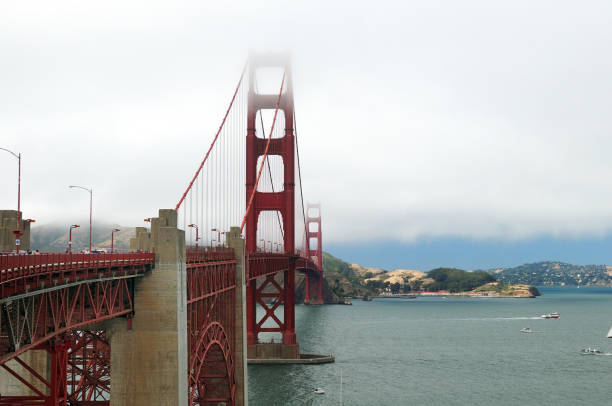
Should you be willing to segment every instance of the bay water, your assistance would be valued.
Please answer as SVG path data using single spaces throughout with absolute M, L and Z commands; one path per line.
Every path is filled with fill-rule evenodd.
M 302 352 L 336 355 L 336 363 L 320 365 L 249 365 L 249 401 L 252 405 L 366 405 L 612 405 L 612 339 L 605 338 L 612 323 L 612 287 L 538 287 L 544 295 L 535 299 L 489 298 L 458 298 L 376 299 L 371 302 L 353 300 L 353 306 L 296 306 L 297 333 Z M 580 349 L 593 346 L 610 355 L 580 355 Z M 540 314 L 559 311 L 561 319 L 540 319 Z M 530 327 L 534 333 L 520 333 L 523 327 Z M 314 394 L 317 387 L 325 389 L 325 394 Z M 342 389 L 339 381 L 342 372 Z

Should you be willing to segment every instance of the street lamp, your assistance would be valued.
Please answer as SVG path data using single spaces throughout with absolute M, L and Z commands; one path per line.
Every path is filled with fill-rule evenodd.
M 71 253 L 72 251 L 72 229 L 78 228 L 81 226 L 76 224 L 70 226 L 69 235 L 68 249 L 68 253 Z
M 196 230 L 195 246 L 197 250 L 198 247 L 199 233 L 199 229 L 198 225 L 194 224 L 189 224 L 188 227 L 197 229 Z
M 70 185 L 69 188 L 76 188 L 84 190 L 90 193 L 90 210 L 89 229 L 89 251 L 91 254 L 92 250 L 92 205 L 93 189 L 89 189 L 81 186 Z
M 111 253 L 115 252 L 114 251 L 114 234 L 115 232 L 119 232 L 122 230 L 118 229 L 113 229 L 111 233 Z
M 21 153 L 17 154 L 7 149 L 0 147 L 0 150 L 3 150 L 11 154 L 18 159 L 18 190 L 17 223 L 17 229 L 13 232 L 16 237 L 16 253 L 19 254 L 20 248 L 20 238 L 23 233 L 22 232 L 20 226 L 21 221 L 20 202 L 20 187 L 21 165 Z
M 211 228 L 211 232 L 218 232 L 218 233 L 221 231 L 216 228 Z M 211 237 L 211 248 L 212 246 L 212 241 L 214 241 Z

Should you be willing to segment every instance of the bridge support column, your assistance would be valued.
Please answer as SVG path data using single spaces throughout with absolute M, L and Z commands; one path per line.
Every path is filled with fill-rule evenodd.
M 322 277 L 323 277 L 320 273 L 310 272 L 305 273 L 305 295 L 304 304 L 315 305 L 320 305 L 324 304 L 323 300 L 322 289 Z
M 248 386 L 247 363 L 247 338 L 246 295 L 246 278 L 245 243 L 240 235 L 240 227 L 232 227 L 227 235 L 227 241 L 228 247 L 232 249 L 237 260 L 236 271 L 236 278 L 235 333 L 236 337 L 235 348 L 235 375 L 236 385 L 235 406 L 244 406 L 248 405 Z
M 152 405 L 182 406 L 188 404 L 188 372 L 186 280 L 185 241 L 184 231 L 177 229 L 177 215 L 175 210 L 159 210 L 159 218 L 151 219 L 151 249 L 156 253 L 156 261 L 154 270 L 142 278 L 136 285 L 134 295 L 134 314 L 131 331 L 128 328 L 125 319 L 114 319 L 108 331 L 111 349 L 111 406 Z
M 283 344 L 288 345 L 295 345 L 296 353 L 297 357 L 299 357 L 299 350 L 297 346 L 297 340 L 295 330 L 295 265 L 294 261 L 291 261 L 289 269 L 284 274 L 284 291 L 285 295 L 284 302 L 284 318 L 283 322 L 284 324 L 282 333 L 283 339 Z

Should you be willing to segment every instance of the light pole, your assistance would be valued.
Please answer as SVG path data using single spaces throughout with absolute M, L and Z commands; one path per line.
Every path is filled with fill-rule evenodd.
M 72 229 L 78 228 L 81 226 L 76 224 L 70 226 L 69 235 L 68 249 L 68 253 L 71 253 L 72 251 Z
M 197 229 L 196 230 L 196 234 L 195 243 L 196 251 L 198 247 L 199 233 L 199 229 L 198 225 L 194 224 L 189 224 L 188 227 Z
M 18 159 L 18 190 L 17 223 L 17 229 L 13 232 L 16 237 L 16 253 L 19 254 L 20 248 L 20 238 L 22 234 L 21 227 L 20 197 L 20 186 L 21 164 L 21 153 L 17 154 L 7 149 L 0 147 L 0 149 L 5 151 L 11 154 Z
M 76 188 L 84 190 L 90 193 L 90 210 L 89 229 L 89 251 L 91 254 L 92 250 L 92 205 L 93 189 L 89 189 L 81 186 L 70 185 L 69 188 Z
M 111 233 L 111 253 L 115 252 L 114 251 L 114 234 L 115 232 L 119 232 L 122 230 L 118 229 L 113 229 Z
M 211 228 L 211 232 L 218 232 L 218 236 L 220 231 L 216 228 Z M 211 248 L 212 246 L 212 241 L 213 241 L 215 240 L 211 239 Z

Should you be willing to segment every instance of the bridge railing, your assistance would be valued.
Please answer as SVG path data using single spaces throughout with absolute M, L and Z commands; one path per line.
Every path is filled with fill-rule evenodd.
M 141 271 L 145 265 L 154 264 L 155 257 L 153 253 L 141 253 L 86 254 L 76 253 L 72 254 L 54 253 L 48 253 L 25 255 L 0 255 L 0 298 L 25 291 L 40 288 L 35 284 L 41 280 L 49 280 L 49 278 L 57 278 L 62 283 L 78 280 L 85 280 L 99 277 L 101 268 L 109 270 L 118 267 L 125 271 L 133 273 Z M 26 289 L 26 280 L 29 285 Z
M 186 248 L 186 260 L 187 264 L 201 262 L 226 261 L 235 259 L 233 250 L 229 248 L 223 247 L 195 247 L 191 246 Z

